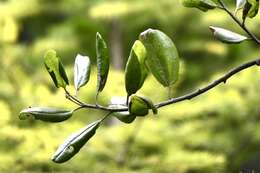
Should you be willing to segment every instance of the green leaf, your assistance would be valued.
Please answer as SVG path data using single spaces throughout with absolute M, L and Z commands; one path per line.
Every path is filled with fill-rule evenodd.
M 147 70 L 145 66 L 146 51 L 144 46 L 138 39 L 134 44 L 131 50 L 130 55 L 127 62 L 125 70 L 125 87 L 128 95 L 130 95 L 136 93 L 142 86 L 148 73 L 147 74 Z
M 259 10 L 259 0 L 247 0 L 248 3 L 251 4 L 250 10 L 249 11 L 247 15 L 248 17 L 252 18 L 256 16 Z
M 33 108 L 28 108 L 21 111 L 19 115 L 19 117 L 22 121 L 23 120 L 27 119 L 31 117 L 34 119 L 49 122 L 60 122 L 64 121 L 68 119 L 72 116 L 73 112 L 74 111 L 58 109 L 54 108 L 42 107 L 31 107 Z
M 219 40 L 225 43 L 239 43 L 248 39 L 248 38 L 244 36 L 233 32 L 222 28 L 210 26 L 211 27 L 209 27 L 211 31 L 212 31 L 215 37 Z
M 107 79 L 107 78 L 109 71 L 109 61 L 110 63 L 109 56 L 109 52 L 106 44 L 102 37 L 98 32 L 96 35 L 96 47 L 97 65 L 97 70 L 98 74 L 97 79 L 98 80 L 97 85 L 97 94 L 103 90 L 105 86 Z
M 205 12 L 210 9 L 213 9 L 217 7 L 217 4 L 211 0 L 182 0 L 182 4 L 186 7 L 198 8 L 199 9 Z
M 63 144 L 59 146 L 59 147 L 53 156 L 52 159 L 55 163 L 62 163 L 67 161 L 72 158 L 75 154 L 77 154 L 80 150 L 89 140 L 89 139 L 95 135 L 96 131 L 102 121 L 98 120 L 88 125 L 77 132 L 68 137 Z
M 127 111 L 123 112 L 116 112 L 112 114 L 112 115 L 122 122 L 129 124 L 133 122 L 136 118 L 136 115 L 131 114 Z
M 74 67 L 74 84 L 76 91 L 78 91 L 80 87 L 86 85 L 89 80 L 90 76 L 90 69 L 91 71 L 90 63 L 91 65 L 89 57 L 78 54 L 76 57 Z
M 158 112 L 158 111 L 151 99 L 143 96 L 137 96 L 140 98 L 146 103 L 149 109 L 152 109 L 153 113 L 153 114 L 157 114 Z
M 165 34 L 161 31 L 152 29 L 149 29 L 140 34 L 139 38 L 145 47 L 147 52 L 146 64 L 153 75 L 163 86 L 168 87 L 172 85 L 177 81 L 179 73 L 179 56 L 176 48 L 174 44 L 170 38 Z
M 256 16 L 259 10 L 259 0 L 246 0 L 246 4 L 244 5 L 243 12 L 242 16 L 243 22 L 244 23 L 247 17 L 252 18 Z
M 45 66 L 51 77 L 54 83 L 57 88 L 61 87 L 65 88 L 69 83 L 65 70 L 59 58 L 57 55 L 55 50 L 49 50 L 45 53 L 44 58 L 44 62 Z
M 137 115 L 130 114 L 129 111 L 124 111 L 120 112 L 115 112 L 111 115 L 115 117 L 122 122 L 127 123 L 131 123 L 135 120 L 136 116 Z M 127 110 L 126 102 L 126 98 L 124 97 L 118 97 L 114 96 L 113 98 L 112 96 L 109 106 L 109 108 L 118 109 L 126 108 Z
M 144 116 L 148 114 L 149 113 L 149 109 L 152 109 L 155 114 L 157 113 L 157 110 L 153 104 L 152 101 L 144 97 L 139 96 L 135 95 L 132 95 L 128 106 L 129 108 L 129 113 L 133 115 L 140 116 Z
M 141 41 L 137 40 L 136 40 L 132 48 L 132 49 L 135 53 L 135 54 L 137 57 L 140 64 L 141 72 L 141 79 L 139 85 L 139 90 L 142 87 L 145 80 L 148 74 L 148 71 L 146 67 L 145 62 L 147 54 L 146 50 L 144 46 Z

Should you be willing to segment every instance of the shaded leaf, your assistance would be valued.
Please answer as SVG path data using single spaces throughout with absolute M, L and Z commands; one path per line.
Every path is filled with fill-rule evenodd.
M 136 40 L 131 50 L 130 55 L 127 62 L 125 70 L 125 87 L 128 94 L 129 95 L 136 93 L 142 86 L 148 73 L 147 74 L 147 70 L 145 66 L 146 51 L 145 48 L 142 43 L 138 40 Z
M 158 111 L 151 99 L 143 96 L 137 96 L 140 98 L 146 103 L 149 109 L 152 109 L 153 113 L 153 114 L 157 114 L 158 112 Z
M 248 17 L 252 18 L 256 16 L 259 10 L 259 0 L 247 0 L 247 2 L 251 4 L 251 7 L 247 15 Z
M 102 37 L 98 32 L 96 35 L 96 47 L 97 65 L 97 70 L 98 74 L 97 79 L 98 80 L 97 85 L 97 94 L 103 90 L 105 86 L 107 79 L 107 78 L 109 71 L 109 61 L 110 63 L 109 56 L 109 52 L 106 44 Z
M 186 7 L 190 7 L 197 8 L 205 12 L 206 11 L 210 9 L 213 9 L 217 7 L 217 4 L 211 0 L 182 0 L 182 4 Z
M 136 118 L 136 115 L 131 114 L 127 111 L 123 112 L 116 112 L 112 114 L 114 116 L 119 120 L 122 122 L 129 124 L 133 122 Z
M 132 95 L 130 99 L 129 106 L 128 104 L 130 114 L 132 114 L 138 116 L 144 116 L 148 114 L 151 107 L 150 103 L 147 103 L 150 101 L 148 101 L 144 98 L 136 95 Z
M 57 163 L 62 163 L 67 161 L 73 157 L 73 156 L 79 152 L 82 147 L 87 143 L 90 138 L 94 136 L 95 133 L 101 122 L 102 121 L 98 120 L 88 125 L 77 132 L 68 137 L 63 144 L 59 146 L 59 147 L 55 153 L 52 158 L 52 162 L 53 161 Z
M 247 17 L 252 18 L 256 16 L 259 10 L 259 0 L 246 0 L 246 2 L 243 9 L 242 20 L 243 18 L 243 23 L 244 23 Z
M 31 107 L 33 108 L 28 108 L 21 111 L 19 115 L 19 118 L 22 120 L 28 119 L 28 118 L 32 117 L 33 119 L 40 120 L 48 122 L 60 122 L 64 121 L 68 119 L 72 116 L 73 112 L 74 111 L 58 109 L 54 108 L 44 107 Z
M 46 68 L 52 79 L 54 83 L 57 88 L 61 87 L 65 88 L 69 83 L 65 70 L 59 58 L 57 55 L 55 50 L 49 50 L 45 53 L 44 58 L 44 63 Z
M 111 115 L 115 117 L 122 122 L 127 123 L 131 123 L 135 120 L 136 116 L 137 115 L 130 114 L 129 111 L 124 111 L 120 112 L 115 112 Z M 109 108 L 113 108 L 117 109 L 126 108 L 127 110 L 126 102 L 126 98 L 124 97 L 115 97 L 115 96 L 111 98 L 111 101 L 109 105 Z
M 136 115 L 128 113 L 130 112 L 128 111 L 124 111 L 120 112 L 115 112 L 111 115 L 115 117 L 122 122 L 130 124 L 128 123 L 131 123 L 135 120 L 136 116 Z M 117 106 L 116 104 L 112 104 L 108 106 L 111 108 L 119 109 L 123 108 L 127 108 L 128 107 L 118 104 Z
M 176 48 L 174 44 L 170 38 L 165 34 L 161 31 L 152 29 L 149 29 L 140 34 L 139 38 L 145 47 L 147 52 L 147 57 L 145 61 L 147 66 L 153 75 L 163 86 L 168 87 L 172 85 L 177 81 L 179 73 L 179 56 Z
M 80 87 L 86 85 L 89 80 L 90 76 L 90 69 L 91 71 L 90 63 L 91 65 L 90 60 L 88 56 L 83 56 L 79 54 L 76 57 L 74 67 L 74 85 L 76 90 L 78 91 Z
M 239 43 L 243 41 L 248 39 L 248 38 L 244 36 L 233 32 L 219 27 L 215 27 L 211 26 L 209 27 L 210 29 L 213 33 L 216 38 L 221 41 L 227 43 Z

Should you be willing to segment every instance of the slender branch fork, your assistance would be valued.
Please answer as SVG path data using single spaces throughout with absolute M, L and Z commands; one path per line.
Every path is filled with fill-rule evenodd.
M 244 24 L 245 23 L 240 22 L 240 20 L 229 10 L 228 9 L 224 2 L 222 0 L 218 0 L 218 2 L 219 2 L 221 6 L 220 5 L 220 9 L 224 10 L 242 29 L 248 34 L 250 38 L 258 44 L 260 44 L 260 40 L 250 31 L 249 30 Z
M 206 92 L 210 90 L 218 85 L 222 83 L 226 83 L 227 80 L 234 75 L 244 70 L 253 66 L 260 66 L 260 58 L 257 58 L 257 59 L 249 61 L 238 66 L 232 69 L 228 72 L 214 81 L 203 87 L 187 94 L 158 103 L 155 106 L 158 108 L 163 107 L 168 105 L 186 100 L 189 100 Z M 127 105 L 125 108 L 114 108 L 103 106 L 96 104 L 91 104 L 85 103 L 81 101 L 77 98 L 69 93 L 65 88 L 66 98 L 74 103 L 79 106 L 79 107 L 74 110 L 75 111 L 86 108 L 106 111 L 110 112 L 106 115 L 104 119 L 108 117 L 111 113 L 115 112 L 119 112 L 128 111 Z M 240 21 L 227 7 L 222 0 L 218 0 L 219 4 L 220 4 L 219 9 L 223 10 L 241 27 L 256 44 L 260 45 L 260 40 L 241 22 Z

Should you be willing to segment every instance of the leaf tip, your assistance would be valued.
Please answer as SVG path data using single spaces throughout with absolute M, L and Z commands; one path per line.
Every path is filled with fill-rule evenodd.
M 25 120 L 29 118 L 35 119 L 34 118 L 31 114 L 28 113 L 24 110 L 22 110 L 19 114 L 19 116 L 18 116 L 20 120 Z
M 98 31 L 96 34 L 96 39 L 101 39 L 102 37 L 100 33 Z
M 148 29 L 144 31 L 140 34 L 139 39 L 141 40 L 147 36 L 149 34 L 153 32 L 154 32 L 155 29 L 149 28 Z
M 215 30 L 215 27 L 211 26 L 209 26 L 210 32 L 211 30 L 214 34 Z
M 51 56 L 56 56 L 57 54 L 57 53 L 54 49 L 50 49 L 46 51 L 44 55 L 45 58 Z
M 76 93 L 79 89 L 81 87 L 87 84 L 90 78 L 91 68 L 91 64 L 90 60 L 88 56 L 84 56 L 80 54 L 77 54 L 75 59 L 74 70 L 74 84 L 76 91 Z

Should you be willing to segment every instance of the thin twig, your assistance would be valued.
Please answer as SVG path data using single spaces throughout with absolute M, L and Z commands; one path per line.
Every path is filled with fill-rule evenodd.
M 129 109 L 125 108 L 119 108 L 121 109 L 116 108 L 112 108 L 99 105 L 97 105 L 85 103 L 81 101 L 77 98 L 72 95 L 65 89 L 64 90 L 66 94 L 66 98 L 79 106 L 78 108 L 74 109 L 74 111 L 75 111 L 85 108 L 96 109 L 112 112 L 119 112 L 126 111 Z
M 249 36 L 250 37 L 258 44 L 260 44 L 260 40 L 250 31 L 249 30 L 244 24 L 240 22 L 238 18 L 229 10 L 228 9 L 224 2 L 222 0 L 218 0 L 222 8 L 219 8 L 227 12 L 230 17 L 246 32 Z
M 232 76 L 243 70 L 253 66 L 255 65 L 259 66 L 260 64 L 260 58 L 257 59 L 252 61 L 250 61 L 239 66 L 231 70 L 227 73 L 225 74 L 221 77 L 204 87 L 188 94 L 175 98 L 173 98 L 167 101 L 162 102 L 156 105 L 157 109 L 158 108 L 174 103 L 180 102 L 185 100 L 189 100 L 197 96 L 202 94 L 215 87 L 221 83 L 226 83 L 227 80 Z
M 83 103 L 75 97 L 70 94 L 67 90 L 68 89 L 64 88 L 65 94 L 67 99 L 71 101 L 80 106 L 82 106 Z
M 72 102 L 80 106 L 82 105 L 78 102 L 74 100 L 69 96 L 71 95 L 66 94 L 66 96 L 65 97 Z

